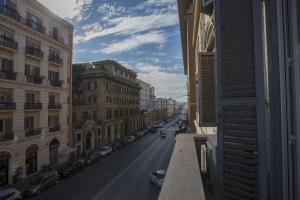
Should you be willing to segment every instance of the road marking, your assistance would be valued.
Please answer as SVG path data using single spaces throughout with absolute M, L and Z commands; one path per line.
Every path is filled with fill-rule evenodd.
M 99 199 L 106 191 L 112 185 L 122 176 L 126 173 L 125 172 L 135 164 L 135 162 L 142 158 L 144 155 L 145 154 L 149 152 L 152 148 L 152 146 L 153 146 L 160 142 L 161 141 L 157 138 L 148 148 L 135 159 L 124 169 L 120 172 L 119 172 L 117 176 L 116 176 L 107 184 L 99 191 L 94 195 L 93 196 L 90 200 L 99 200 Z

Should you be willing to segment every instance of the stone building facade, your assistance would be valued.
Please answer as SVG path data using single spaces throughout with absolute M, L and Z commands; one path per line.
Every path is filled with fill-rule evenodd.
M 53 13 L 41 4 L 34 0 L 21 1 L 13 0 L 8 0 L 4 1 L 0 1 L 0 60 L 1 64 L 0 77 L 0 187 L 36 173 L 46 165 L 54 165 L 67 159 L 70 149 L 67 147 L 68 143 L 70 120 L 69 122 L 71 108 L 69 105 L 71 91 L 70 89 L 73 33 L 73 26 Z

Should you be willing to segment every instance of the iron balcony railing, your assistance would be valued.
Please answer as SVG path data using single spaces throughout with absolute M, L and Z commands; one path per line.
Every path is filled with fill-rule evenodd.
M 25 136 L 28 137 L 34 136 L 41 135 L 41 128 L 36 128 L 32 129 L 26 129 L 25 132 Z
M 0 110 L 15 110 L 16 108 L 16 103 L 12 102 L 0 102 Z
M 0 71 L 0 79 L 9 80 L 16 80 L 16 72 L 6 71 Z
M 53 39 L 62 43 L 64 43 L 64 38 L 62 37 L 58 34 L 51 32 L 50 31 L 49 37 L 51 37 Z
M 57 64 L 61 64 L 60 65 L 64 62 L 63 61 L 58 55 L 49 55 L 49 62 Z
M 44 54 L 41 50 L 41 49 L 36 48 L 27 46 L 25 50 L 26 54 L 28 54 L 35 57 L 42 59 L 44 56 Z
M 18 49 L 18 43 L 12 38 L 1 35 L 0 36 L 0 45 L 4 47 L 16 50 Z
M 12 132 L 2 132 L 4 133 L 0 133 L 0 142 L 9 141 L 13 140 L 14 138 L 14 133 Z
M 0 5 L 0 11 L 1 13 L 10 17 L 18 21 L 20 21 L 21 16 L 20 15 L 17 11 L 17 10 L 11 7 L 4 5 Z
M 46 28 L 41 24 L 34 21 L 30 19 L 26 19 L 26 25 L 36 30 L 41 33 L 45 34 Z
M 42 109 L 42 103 L 24 103 L 24 109 L 27 110 L 32 110 L 36 109 L 37 110 Z
M 62 108 L 62 104 L 60 103 L 49 103 L 48 108 L 49 109 L 61 109 Z
M 61 80 L 51 80 L 50 78 L 49 82 L 51 86 L 58 87 L 62 87 L 63 81 Z
M 49 127 L 49 132 L 56 132 L 61 130 L 61 126 L 59 125 L 53 125 Z
M 43 83 L 43 79 L 45 78 L 44 76 L 36 75 L 26 75 L 26 79 L 28 83 L 41 84 Z

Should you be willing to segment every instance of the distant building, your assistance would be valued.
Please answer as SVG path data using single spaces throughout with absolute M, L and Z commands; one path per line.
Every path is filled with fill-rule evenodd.
M 144 111 L 146 112 L 151 110 L 153 104 L 151 94 L 152 86 L 150 84 L 143 81 L 139 79 L 137 79 L 137 81 L 141 89 L 140 92 L 140 100 L 139 98 L 140 104 L 140 111 Z
M 36 0 L 16 1 L 5 0 L 7 1 L 0 1 L 0 69 L 0 163 L 0 187 L 7 184 L 15 182 L 22 178 L 33 175 L 39 171 L 45 166 L 50 165 L 55 165 L 66 160 L 72 150 L 68 146 L 71 122 L 69 120 L 71 111 L 70 100 L 71 92 L 70 87 L 72 54 L 73 26 L 50 11 Z
M 174 116 L 179 113 L 179 102 L 176 101 L 171 98 L 168 99 L 164 98 L 157 98 L 155 101 L 155 105 L 156 109 L 161 109 L 166 111 L 167 113 L 167 117 L 169 118 Z

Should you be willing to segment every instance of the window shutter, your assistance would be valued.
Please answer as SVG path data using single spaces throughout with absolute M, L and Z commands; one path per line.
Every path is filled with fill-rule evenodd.
M 219 114 L 218 131 L 218 144 L 220 147 L 220 176 L 221 180 L 220 191 L 221 197 L 218 199 L 249 200 L 262 200 L 267 199 L 268 191 L 267 187 L 266 156 L 265 138 L 264 83 L 263 79 L 264 71 L 262 52 L 261 10 L 261 1 L 247 0 L 216 0 L 216 14 L 217 68 L 218 98 L 218 110 Z
M 216 111 L 215 84 L 215 76 L 214 53 L 199 53 L 199 79 L 198 83 L 199 85 L 199 116 L 200 114 L 199 119 L 200 126 L 210 126 L 215 125 L 216 121 Z

